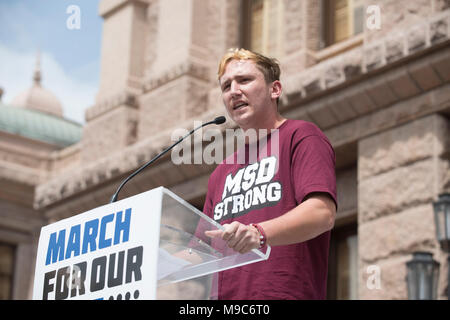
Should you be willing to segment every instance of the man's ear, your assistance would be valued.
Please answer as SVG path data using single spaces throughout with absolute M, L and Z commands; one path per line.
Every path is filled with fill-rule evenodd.
M 277 99 L 281 97 L 282 91 L 282 85 L 280 81 L 278 80 L 277 80 L 273 82 L 271 88 L 271 98 L 273 99 Z

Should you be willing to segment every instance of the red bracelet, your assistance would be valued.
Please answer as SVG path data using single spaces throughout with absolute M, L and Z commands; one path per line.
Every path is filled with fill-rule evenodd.
M 266 237 L 265 233 L 263 229 L 260 225 L 252 223 L 251 226 L 255 227 L 260 235 L 260 244 L 259 248 L 261 248 L 265 246 L 267 238 Z

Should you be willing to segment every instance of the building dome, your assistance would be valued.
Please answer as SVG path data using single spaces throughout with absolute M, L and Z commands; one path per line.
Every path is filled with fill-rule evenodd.
M 63 111 L 62 106 L 60 102 L 56 96 L 48 90 L 43 88 L 41 85 L 41 74 L 40 67 L 39 54 L 38 56 L 36 66 L 34 73 L 33 80 L 33 86 L 27 90 L 21 93 L 12 100 L 11 104 L 14 106 L 35 110 L 49 114 L 59 117 L 63 117 Z

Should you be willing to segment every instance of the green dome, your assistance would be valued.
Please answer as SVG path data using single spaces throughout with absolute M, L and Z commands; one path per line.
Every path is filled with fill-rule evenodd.
M 75 122 L 35 110 L 6 105 L 0 102 L 0 131 L 5 131 L 10 133 L 45 142 L 62 147 L 66 147 L 80 141 L 82 132 L 82 126 Z

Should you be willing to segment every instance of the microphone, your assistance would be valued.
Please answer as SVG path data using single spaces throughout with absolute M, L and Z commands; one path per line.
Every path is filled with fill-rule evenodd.
M 122 182 L 119 186 L 117 190 L 112 197 L 109 203 L 113 203 L 117 201 L 118 195 L 123 186 L 130 180 L 151 164 L 177 145 L 186 138 L 191 135 L 197 130 L 203 127 L 208 125 L 213 124 L 219 125 L 224 123 L 227 119 L 223 116 L 218 116 L 220 117 L 217 117 L 213 120 L 205 123 L 191 130 L 188 134 L 181 138 L 176 142 L 172 145 L 164 150 L 145 164 L 138 169 L 129 176 L 124 180 Z
M 216 118 L 212 121 L 217 125 L 222 124 L 226 122 L 226 118 L 224 116 L 220 116 Z

